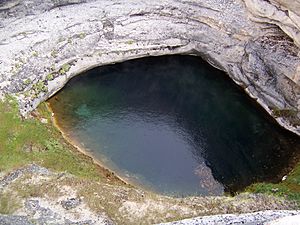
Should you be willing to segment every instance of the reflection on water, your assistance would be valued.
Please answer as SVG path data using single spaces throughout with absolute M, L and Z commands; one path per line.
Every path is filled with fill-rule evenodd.
M 138 183 L 162 193 L 185 195 L 197 194 L 202 195 L 218 195 L 224 192 L 235 192 L 254 182 L 261 181 L 275 181 L 287 171 L 289 166 L 299 154 L 300 144 L 299 138 L 283 130 L 269 120 L 268 116 L 255 107 L 242 91 L 237 88 L 223 73 L 211 67 L 197 58 L 188 56 L 168 56 L 162 57 L 141 59 L 95 69 L 88 72 L 71 80 L 63 90 L 49 101 L 54 111 L 59 124 L 64 131 L 88 148 L 94 156 L 124 176 L 124 174 L 135 178 Z

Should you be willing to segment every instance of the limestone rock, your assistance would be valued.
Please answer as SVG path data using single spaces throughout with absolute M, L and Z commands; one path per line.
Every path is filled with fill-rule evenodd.
M 295 222 L 298 221 L 295 219 L 299 218 L 299 211 L 270 210 L 268 211 L 262 211 L 253 213 L 239 214 L 229 214 L 219 215 L 207 216 L 189 219 L 173 222 L 159 224 L 162 225 L 195 225 L 202 224 L 200 225 L 221 224 L 230 224 L 243 225 L 241 224 L 256 225 L 260 224 L 269 225 L 281 225 L 285 224 L 285 225 L 289 224 L 287 218 Z M 282 221 L 287 223 L 277 223 L 273 220 Z M 290 223 L 295 225 L 298 223 Z
M 254 21 L 274 24 L 278 26 L 288 35 L 292 38 L 297 46 L 300 47 L 300 0 L 273 0 L 269 1 L 261 0 L 245 0 L 246 5 L 249 10 L 252 13 Z
M 298 3 L 290 7 L 291 4 L 276 6 L 280 1 L 243 0 L 154 0 L 150 1 L 140 0 L 131 1 L 109 0 L 59 0 L 55 1 L 27 0 L 23 1 L 6 0 L 0 6 L 0 97 L 8 93 L 16 96 L 20 106 L 20 112 L 24 115 L 36 108 L 39 103 L 46 100 L 60 89 L 74 76 L 81 72 L 97 66 L 105 65 L 142 57 L 172 54 L 186 54 L 200 56 L 216 67 L 224 71 L 253 98 L 282 125 L 293 132 L 300 134 L 300 60 L 299 55 L 297 27 L 298 22 Z M 293 40 L 288 37 L 284 32 L 291 36 Z M 275 24 L 280 25 L 280 30 Z M 248 18 L 252 14 L 252 20 Z

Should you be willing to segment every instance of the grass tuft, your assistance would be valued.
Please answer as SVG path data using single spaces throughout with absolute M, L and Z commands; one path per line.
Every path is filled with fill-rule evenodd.
M 52 126 L 52 124 L 43 124 L 38 120 L 41 118 L 51 119 L 51 115 L 44 102 L 39 108 L 39 112 L 34 114 L 36 118 L 33 118 L 24 120 L 19 115 L 18 109 L 16 101 L 10 98 L 4 102 L 0 102 L 0 168 L 0 172 L 7 172 L 24 165 L 35 162 L 36 163 L 47 168 L 57 171 L 66 171 L 74 175 L 81 177 L 99 180 L 106 175 L 99 173 L 99 168 L 91 162 L 91 159 L 74 150 L 74 147 L 64 141 L 59 131 Z

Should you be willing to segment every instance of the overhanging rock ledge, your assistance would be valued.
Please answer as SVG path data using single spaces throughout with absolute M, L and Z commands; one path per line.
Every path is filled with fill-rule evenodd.
M 300 96 L 299 17 L 297 9 L 299 2 L 289 7 L 288 1 L 238 0 L 207 0 L 130 0 L 126 1 L 116 0 L 31 0 L 4 0 L 0 4 L 0 95 L 12 94 L 18 98 L 21 114 L 25 115 L 62 88 L 69 79 L 83 71 L 102 65 L 115 63 L 135 58 L 172 54 L 187 54 L 200 56 L 216 67 L 228 73 L 230 77 L 261 105 L 284 127 L 300 135 Z

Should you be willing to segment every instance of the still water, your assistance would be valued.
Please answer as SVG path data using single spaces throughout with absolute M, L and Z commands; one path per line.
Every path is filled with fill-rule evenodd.
M 215 69 L 198 58 L 189 56 L 167 56 L 140 59 L 94 69 L 72 79 L 63 90 L 49 100 L 59 125 L 64 132 L 83 146 L 92 155 L 121 176 L 130 178 L 133 182 L 160 193 L 175 195 L 220 195 L 226 192 L 235 192 L 241 190 L 251 183 L 261 181 L 278 181 L 288 170 L 299 154 L 300 146 L 299 138 L 280 128 L 222 72 Z

